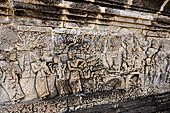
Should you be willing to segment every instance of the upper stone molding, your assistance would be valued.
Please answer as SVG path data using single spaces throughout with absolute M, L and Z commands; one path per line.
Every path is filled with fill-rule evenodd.
M 127 8 L 134 10 L 140 10 L 140 11 L 156 13 L 160 12 L 164 15 L 170 15 L 170 10 L 169 12 L 170 6 L 170 1 L 168 0 L 83 0 L 79 1 L 75 0 L 14 0 L 13 5 L 14 7 L 18 8 L 16 2 L 32 4 L 52 6 L 58 6 L 62 7 L 69 8 L 70 4 L 75 4 L 70 6 L 74 6 L 73 8 L 83 9 L 85 10 L 89 10 L 89 3 L 90 5 L 90 10 L 91 8 L 100 7 L 108 7 L 112 8 L 129 9 Z M 6 2 L 9 0 L 2 0 L 0 1 Z M 99 10 L 91 10 L 94 11 L 100 12 Z M 76 5 L 76 3 L 80 4 L 82 5 Z M 94 6 L 96 7 L 93 7 Z M 38 10 L 38 7 L 37 8 Z

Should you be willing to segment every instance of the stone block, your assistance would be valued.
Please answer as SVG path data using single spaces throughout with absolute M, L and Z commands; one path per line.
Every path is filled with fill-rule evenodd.
M 16 17 L 13 19 L 13 23 L 20 25 L 32 26 L 43 27 L 55 27 L 53 28 L 58 27 L 63 27 L 63 21 L 48 20 L 44 19 L 40 19 L 25 17 Z
M 74 3 L 70 4 L 70 7 L 74 9 L 79 9 L 88 11 L 97 12 L 101 12 L 101 11 L 98 5 L 96 5 L 89 3 L 84 3 L 86 2 L 82 3 Z
M 150 9 L 157 11 L 159 11 L 159 10 L 164 2 L 165 1 L 159 0 L 143 0 L 141 1 L 137 0 L 133 0 L 133 3 L 131 3 L 135 6 L 141 7 L 145 8 L 149 10 Z

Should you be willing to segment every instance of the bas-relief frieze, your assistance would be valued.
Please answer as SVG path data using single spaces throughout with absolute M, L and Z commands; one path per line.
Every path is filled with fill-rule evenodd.
M 89 35 L 63 34 L 55 33 L 29 32 L 14 31 L 10 29 L 8 34 L 13 34 L 11 35 L 7 35 L 2 33 L 0 43 L 1 43 L 0 54 L 0 93 L 0 103 L 16 103 L 22 101 L 31 100 L 36 98 L 40 99 L 44 99 L 57 96 L 63 96 L 75 94 L 75 95 L 91 93 L 108 90 L 125 89 L 125 90 L 133 87 L 137 87 L 137 90 L 130 92 L 137 95 L 150 92 L 158 91 L 163 86 L 165 90 L 169 89 L 163 84 L 169 84 L 170 55 L 169 46 L 170 40 L 166 39 L 155 39 L 143 37 L 137 34 L 128 34 L 121 36 L 111 36 Z

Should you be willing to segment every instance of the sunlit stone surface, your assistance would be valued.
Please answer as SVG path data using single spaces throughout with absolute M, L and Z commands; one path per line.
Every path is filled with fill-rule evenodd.
M 170 92 L 170 16 L 170 0 L 84 0 L 80 1 L 72 0 L 0 0 L 0 107 L 0 113 L 7 113 L 11 112 L 18 113 L 56 113 L 61 112 L 92 113 L 144 113 L 159 112 L 168 113 Z

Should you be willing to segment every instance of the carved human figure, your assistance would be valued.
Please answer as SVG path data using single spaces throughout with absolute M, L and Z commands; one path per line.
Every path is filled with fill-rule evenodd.
M 166 58 L 165 51 L 163 51 L 163 47 L 160 47 L 158 52 L 155 58 L 156 68 L 156 74 L 155 79 L 154 77 L 155 82 L 160 83 L 161 82 L 165 82 L 166 80 L 166 68 L 167 62 Z
M 17 51 L 18 50 L 14 49 L 11 51 L 6 55 L 5 54 L 6 63 L 3 64 L 1 68 L 3 73 L 3 77 L 4 77 L 2 85 L 7 92 L 11 102 L 18 102 L 22 100 L 25 96 L 25 95 L 22 89 L 20 84 L 20 80 L 22 77 L 22 71 L 19 65 L 19 62 L 17 60 Z
M 37 55 L 34 56 L 34 60 L 31 64 L 31 66 L 33 73 L 34 73 L 36 74 L 35 79 L 35 88 L 37 92 L 37 94 L 40 99 L 44 99 L 49 95 L 49 91 L 47 82 L 47 78 L 50 74 L 50 70 L 49 70 L 48 66 L 47 66 L 45 61 L 41 61 L 42 57 L 42 56 L 37 54 Z
M 126 57 L 126 46 L 123 42 L 122 45 L 119 51 L 120 51 L 119 55 L 120 67 L 120 71 L 125 72 L 123 71 L 127 71 L 128 66 L 127 68 Z
M 152 74 L 152 64 L 153 66 L 152 55 L 148 52 L 146 52 L 146 57 L 147 57 L 145 61 L 145 73 L 148 77 L 150 81 L 151 80 Z
M 155 59 L 159 51 L 160 44 L 159 44 L 157 40 L 152 40 L 151 42 L 151 46 L 149 47 L 145 53 L 146 53 L 145 65 L 146 65 L 145 69 L 145 73 L 148 77 L 151 82 L 154 82 L 154 79 L 156 75 L 156 64 Z
M 5 76 L 2 75 L 4 75 L 2 71 L 2 66 L 5 66 L 6 64 L 5 58 L 2 51 L 0 49 L 0 83 L 4 82 L 5 80 Z
M 59 56 L 55 56 L 57 57 L 54 57 L 54 62 L 53 60 L 54 64 L 54 69 L 53 69 L 55 74 L 56 71 L 56 85 L 59 95 L 61 96 L 69 94 L 70 88 L 69 90 L 69 85 L 67 83 L 67 78 L 65 74 L 66 64 L 63 64 L 61 61 Z
M 80 93 L 82 90 L 82 86 L 80 85 L 82 85 L 80 80 L 82 73 L 81 69 L 82 69 L 85 62 L 85 61 L 79 58 L 76 59 L 74 55 L 74 52 L 72 55 L 71 51 L 69 54 L 68 52 L 68 56 L 69 60 L 67 62 L 68 68 L 70 71 L 70 79 L 69 81 L 73 94 Z
M 126 39 L 128 40 L 124 40 L 121 46 L 120 51 L 120 57 L 119 55 L 120 59 L 120 71 L 124 73 L 125 72 L 126 73 L 132 71 L 133 63 L 132 47 L 131 46 L 130 39 Z
M 2 51 L 0 49 L 0 93 L 1 91 L 0 96 L 0 101 L 4 101 L 4 100 L 6 101 L 10 101 L 10 98 L 8 93 L 5 88 L 6 87 L 4 87 L 6 82 L 5 81 L 6 77 L 4 73 L 3 75 L 3 72 L 2 67 L 6 65 L 5 57 L 4 56 Z
M 170 68 L 170 55 L 169 53 L 166 57 L 167 64 L 165 69 L 166 71 L 166 78 L 165 82 L 170 82 L 169 80 Z

